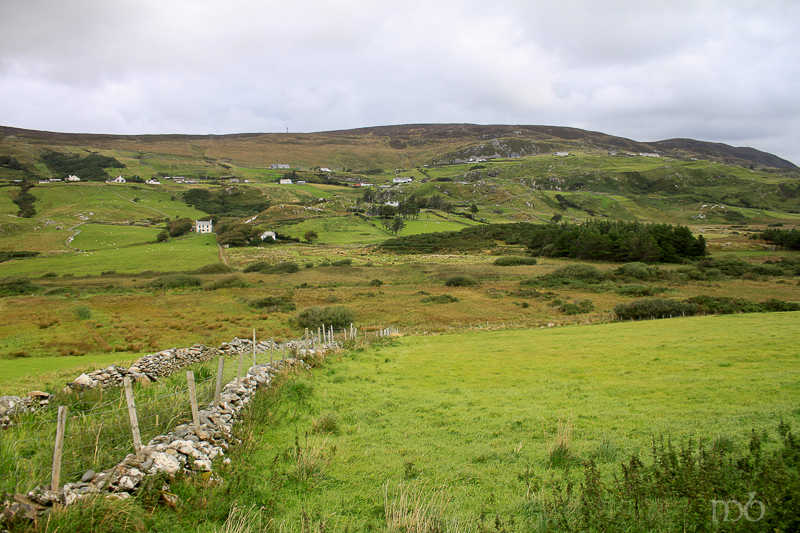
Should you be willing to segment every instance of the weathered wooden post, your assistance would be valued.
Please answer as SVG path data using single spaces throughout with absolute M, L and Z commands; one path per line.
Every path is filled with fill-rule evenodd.
M 214 404 L 219 407 L 220 404 L 220 397 L 222 386 L 224 367 L 224 356 L 220 356 L 219 358 L 217 375 L 215 391 L 215 397 Z
M 143 458 L 141 448 L 141 441 L 138 420 L 131 383 L 129 376 L 125 376 L 123 382 L 125 390 L 127 405 L 131 428 L 135 453 L 138 461 L 142 462 Z
M 61 463 L 63 452 L 63 448 L 67 413 L 68 409 L 67 406 L 59 406 L 58 412 L 56 438 L 54 446 L 54 451 L 50 489 L 53 491 L 58 491 L 60 486 L 60 479 Z
M 196 431 L 200 430 L 199 414 L 196 393 L 195 381 L 195 377 L 193 371 L 187 371 L 187 381 L 191 407 L 193 422 L 195 430 Z

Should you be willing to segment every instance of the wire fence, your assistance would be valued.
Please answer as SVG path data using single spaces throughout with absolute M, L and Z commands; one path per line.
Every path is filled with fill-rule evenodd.
M 110 387 L 80 390 L 56 395 L 48 407 L 31 413 L 13 414 L 11 426 L 0 431 L 0 492 L 24 493 L 36 487 L 48 484 L 54 469 L 54 454 L 59 406 L 66 406 L 67 413 L 60 464 L 60 482 L 77 482 L 89 470 L 99 472 L 113 467 L 134 450 L 131 422 L 124 388 Z M 253 344 L 247 341 L 246 348 L 251 352 L 222 356 L 224 365 L 219 375 L 219 358 L 191 365 L 167 377 L 160 377 L 151 384 L 133 383 L 133 392 L 141 442 L 145 444 L 157 436 L 165 434 L 179 425 L 192 422 L 190 390 L 186 371 L 193 371 L 197 405 L 202 409 L 213 404 L 218 381 L 224 384 L 246 374 L 251 365 L 259 365 L 297 355 L 298 349 L 317 347 L 347 340 L 354 346 L 389 334 L 394 330 L 382 329 L 361 338 L 353 327 L 335 333 L 332 329 L 307 332 L 299 339 L 276 344 L 274 340 Z

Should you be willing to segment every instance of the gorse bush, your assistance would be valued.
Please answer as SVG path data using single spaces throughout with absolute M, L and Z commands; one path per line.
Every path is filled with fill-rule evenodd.
M 546 275 L 546 277 L 553 278 L 557 278 L 582 281 L 587 282 L 598 282 L 603 280 L 603 274 L 599 269 L 593 265 L 583 264 L 570 264 L 558 268 L 552 272 Z
M 297 316 L 297 322 L 300 327 L 314 329 L 324 326 L 332 326 L 335 328 L 341 328 L 348 327 L 356 321 L 356 315 L 351 309 L 345 306 L 327 306 L 323 307 L 313 306 L 302 310 Z
M 614 313 L 622 320 L 660 318 L 665 318 L 681 316 L 691 316 L 695 314 L 698 306 L 695 304 L 681 301 L 659 298 L 645 298 L 635 300 L 629 303 L 623 303 L 619 304 L 614 307 Z
M 245 288 L 250 286 L 250 283 L 244 277 L 239 274 L 225 277 L 207 284 L 203 286 L 203 290 L 213 290 L 229 288 Z
M 242 269 L 242 272 L 247 273 L 259 272 L 270 267 L 271 265 L 268 261 L 260 261 L 259 262 L 253 263 L 248 265 Z
M 537 259 L 532 257 L 508 256 L 498 257 L 494 262 L 494 265 L 499 266 L 508 266 L 531 265 L 537 265 Z
M 467 286 L 473 286 L 478 284 L 477 280 L 473 278 L 466 276 L 461 275 L 448 278 L 445 282 L 446 286 L 456 287 Z
M 235 269 L 229 266 L 222 263 L 214 263 L 200 267 L 193 271 L 194 274 L 218 274 L 234 272 Z
M 158 278 L 148 283 L 147 287 L 165 290 L 177 288 L 182 288 L 199 287 L 202 283 L 201 279 L 198 277 L 185 274 L 175 274 Z
M 27 278 L 21 278 L 7 277 L 0 280 L 0 297 L 7 296 L 14 296 L 28 294 L 32 294 L 43 290 L 43 287 L 33 283 Z
M 249 306 L 255 308 L 270 311 L 274 311 L 287 312 L 296 310 L 296 305 L 291 301 L 291 297 L 267 296 L 267 297 L 251 300 L 248 303 Z
M 342 267 L 347 267 L 352 266 L 352 259 L 341 259 L 343 260 L 338 260 L 331 262 L 331 266 Z
M 621 277 L 628 277 L 637 279 L 643 281 L 654 279 L 658 277 L 658 269 L 641 262 L 634 262 L 623 265 L 614 271 L 614 275 Z
M 428 296 L 420 300 L 421 303 L 438 303 L 442 304 L 459 302 L 459 298 L 446 294 L 435 296 Z

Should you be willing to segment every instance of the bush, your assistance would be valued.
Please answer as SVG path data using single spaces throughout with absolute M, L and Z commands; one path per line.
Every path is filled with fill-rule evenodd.
M 203 286 L 203 290 L 213 290 L 229 288 L 245 288 L 250 286 L 250 283 L 243 277 L 239 273 L 234 275 L 225 277 L 207 284 Z
M 438 296 L 429 296 L 422 299 L 420 303 L 440 303 L 442 304 L 459 302 L 458 298 L 447 294 L 443 294 Z
M 152 281 L 147 284 L 148 287 L 164 290 L 178 288 L 199 287 L 202 283 L 200 278 L 185 274 L 174 274 L 176 275 L 165 276 Z
M 331 266 L 343 267 L 347 267 L 352 266 L 352 259 L 341 259 L 343 260 L 339 260 L 331 262 Z
M 286 297 L 272 296 L 251 300 L 247 303 L 251 307 L 271 311 L 287 312 L 296 310 L 296 305 L 291 300 L 291 296 Z
M 312 306 L 301 311 L 297 316 L 298 326 L 306 328 L 315 329 L 324 326 L 339 328 L 348 327 L 356 321 L 356 315 L 350 308 L 343 306 L 325 306 L 327 307 Z
M 603 280 L 603 273 L 593 265 L 583 264 L 570 264 L 560 267 L 546 276 L 550 278 L 559 278 L 573 280 L 592 282 L 598 282 Z
M 43 278 L 53 278 L 58 277 L 58 274 L 55 272 L 47 272 L 40 277 Z
M 77 317 L 81 320 L 86 320 L 90 319 L 92 315 L 92 311 L 88 306 L 84 305 L 80 305 L 75 308 L 75 313 Z
M 800 303 L 794 302 L 788 302 L 772 298 L 758 304 L 763 311 L 774 312 L 796 311 L 800 310 Z
M 371 286 L 375 287 L 379 287 L 383 285 L 383 282 L 379 279 L 374 279 L 370 281 L 368 285 Z
M 0 280 L 0 297 L 21 295 L 28 294 L 32 294 L 43 290 L 42 287 L 33 283 L 27 278 L 17 278 L 7 277 Z
M 225 264 L 221 263 L 212 263 L 198 268 L 193 271 L 194 274 L 220 274 L 234 272 L 235 269 Z
M 624 265 L 618 268 L 613 272 L 620 277 L 629 277 L 644 281 L 656 278 L 657 276 L 657 269 L 651 267 L 644 263 L 638 262 L 632 262 Z
M 683 315 L 691 316 L 695 314 L 698 306 L 692 303 L 660 298 L 645 298 L 635 300 L 629 303 L 622 303 L 615 306 L 614 312 L 621 320 L 638 319 L 662 318 L 671 316 L 675 317 Z
M 446 286 L 456 287 L 467 286 L 473 286 L 479 283 L 473 278 L 466 276 L 455 276 L 446 280 L 445 283 Z
M 494 262 L 494 265 L 499 266 L 508 266 L 531 265 L 536 265 L 537 262 L 536 258 L 530 257 L 510 256 L 498 257 Z
M 260 273 L 265 274 L 297 273 L 300 269 L 299 265 L 294 262 L 282 262 L 275 265 L 273 265 L 260 271 Z
M 664 292 L 661 288 L 649 285 L 632 284 L 620 287 L 615 290 L 616 293 L 621 295 L 639 297 L 652 296 Z
M 559 310 L 563 313 L 569 315 L 573 315 L 582 314 L 590 312 L 593 308 L 593 304 L 592 300 L 588 299 L 583 299 L 581 300 L 577 300 L 573 303 L 567 303 L 560 305 Z
M 264 261 L 260 261 L 246 266 L 242 271 L 242 272 L 246 273 L 259 272 L 271 266 L 270 262 Z

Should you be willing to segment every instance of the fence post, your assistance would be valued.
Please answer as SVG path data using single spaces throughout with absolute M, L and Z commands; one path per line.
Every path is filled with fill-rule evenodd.
M 237 386 L 241 385 L 242 364 L 243 360 L 243 352 L 241 351 L 240 350 L 238 363 L 237 380 Z
M 304 333 L 304 342 L 306 346 L 306 348 L 309 348 L 309 341 L 308 336 L 309 338 L 309 331 L 307 327 L 306 326 Z
M 256 331 L 257 330 L 253 329 L 253 350 L 252 354 L 253 358 L 253 362 L 252 366 L 253 368 L 253 372 L 255 372 L 256 360 Z
M 59 406 L 58 412 L 56 438 L 54 447 L 54 451 L 51 482 L 50 489 L 58 492 L 60 480 L 61 462 L 62 458 L 65 429 L 68 406 Z
M 271 337 L 270 342 L 270 363 L 271 365 L 273 361 L 274 343 L 274 337 Z
M 214 402 L 215 406 L 220 406 L 220 397 L 222 385 L 223 378 L 224 364 L 224 356 L 220 356 L 219 359 L 217 377 L 216 381 L 215 394 L 215 398 Z
M 129 416 L 133 440 L 134 448 L 137 459 L 141 462 L 143 459 L 141 448 L 141 441 L 138 420 L 132 388 L 130 378 L 126 375 L 123 381 L 124 385 Z
M 193 371 L 187 371 L 187 381 L 193 420 L 195 431 L 199 431 L 200 427 L 198 407 L 196 395 L 195 381 L 195 377 Z
M 286 358 L 286 340 L 284 340 L 283 347 L 282 363 L 283 362 L 284 362 Z

